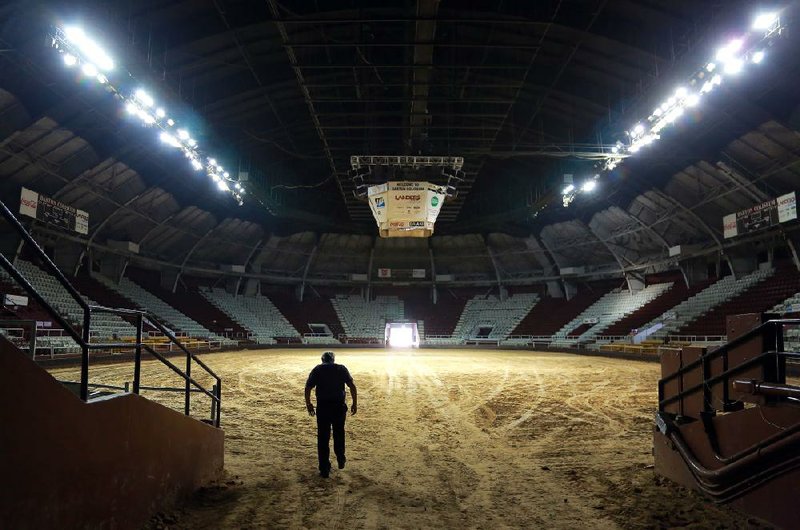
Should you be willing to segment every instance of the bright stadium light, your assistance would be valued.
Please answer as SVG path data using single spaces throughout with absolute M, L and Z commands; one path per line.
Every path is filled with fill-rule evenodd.
M 172 135 L 166 132 L 161 132 L 160 136 L 160 140 L 164 143 L 173 147 L 180 147 L 180 142 Z
M 186 140 L 190 138 L 189 132 L 184 129 L 178 129 L 177 132 L 178 137 L 182 140 Z
M 81 28 L 73 26 L 64 27 L 64 34 L 69 42 L 73 44 L 81 53 L 86 60 L 93 63 L 102 70 L 109 71 L 114 69 L 114 62 L 110 57 L 95 41 L 88 37 Z
M 199 160 L 193 158 L 192 160 L 191 158 L 191 164 L 194 169 L 198 171 L 202 169 L 203 168 L 202 163 L 198 161 Z
M 162 108 L 157 108 L 155 112 L 156 116 L 160 119 L 165 117 L 166 115 L 166 113 L 164 109 Z
M 99 73 L 97 68 L 94 64 L 90 63 L 84 63 L 81 69 L 84 75 L 88 77 L 96 77 Z
M 67 53 L 66 52 L 63 56 L 63 60 L 65 65 L 69 67 L 71 67 L 77 64 L 77 59 L 74 55 Z
M 174 126 L 175 123 L 174 120 L 170 119 L 167 119 L 167 123 L 170 127 Z
M 751 61 L 755 64 L 760 64 L 763 60 L 765 56 L 765 52 L 763 50 L 759 50 L 755 52 L 754 52 L 752 56 L 751 57 Z
M 106 76 L 100 73 L 98 75 L 97 73 L 96 79 L 99 83 L 104 84 L 108 83 L 108 80 Z
M 585 182 L 584 182 L 582 186 L 582 191 L 585 192 L 590 192 L 594 190 L 596 188 L 597 184 L 596 180 L 589 180 Z
M 566 195 L 572 192 L 575 188 L 573 184 L 569 184 L 563 189 L 562 194 L 565 195 Z
M 136 99 L 146 106 L 151 108 L 154 104 L 154 99 L 145 91 L 141 88 L 136 90 L 135 95 Z
M 711 72 L 713 72 L 716 68 L 716 64 L 712 62 L 711 62 L 706 65 L 706 71 L 710 73 Z
M 766 30 L 770 29 L 778 24 L 779 20 L 779 16 L 777 12 L 768 12 L 760 14 L 754 19 L 752 24 L 752 28 L 756 30 Z
M 683 86 L 682 86 L 678 88 L 677 87 L 675 94 L 678 98 L 682 98 L 686 96 L 688 92 L 687 88 Z
M 725 63 L 724 68 L 724 73 L 735 75 L 742 71 L 744 64 L 743 60 L 737 57 L 729 60 Z
M 219 189 L 222 191 L 230 191 L 230 189 L 228 185 L 224 180 L 220 179 L 217 184 Z
M 700 96 L 697 94 L 691 94 L 686 98 L 685 102 L 688 107 L 693 107 L 700 103 Z

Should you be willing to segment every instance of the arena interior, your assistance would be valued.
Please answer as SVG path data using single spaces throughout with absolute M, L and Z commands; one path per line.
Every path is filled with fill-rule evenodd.
M 797 2 L 638 0 L 452 1 L 90 0 L 82 1 L 10 1 L 0 5 L 0 390 L 1 528 L 566 528 L 796 528 L 800 490 L 800 268 L 796 194 L 800 180 L 800 69 Z M 346 418 L 347 465 L 323 478 L 317 470 L 316 424 L 303 403 L 306 378 L 326 350 L 347 366 L 358 388 L 358 412 Z

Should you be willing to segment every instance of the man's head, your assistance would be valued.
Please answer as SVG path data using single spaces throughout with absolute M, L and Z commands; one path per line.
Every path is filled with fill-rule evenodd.
M 330 351 L 325 351 L 322 355 L 321 359 L 323 363 L 328 364 L 332 364 L 335 360 L 335 356 L 334 352 Z

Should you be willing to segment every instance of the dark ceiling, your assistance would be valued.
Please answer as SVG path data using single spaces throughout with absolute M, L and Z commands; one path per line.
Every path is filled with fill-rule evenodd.
M 494 223 L 494 228 L 511 232 L 529 229 L 532 222 L 526 207 L 538 193 L 559 183 L 562 174 L 592 172 L 592 163 L 570 154 L 603 150 L 660 97 L 696 67 L 731 27 L 747 27 L 754 3 L 736 0 L 584 0 L 490 1 L 443 0 L 344 2 L 313 0 L 284 3 L 268 0 L 103 1 L 89 2 L 5 2 L 0 9 L 2 20 L 0 67 L 3 87 L 16 94 L 34 116 L 47 114 L 88 139 L 97 151 L 123 159 L 143 176 L 182 199 L 225 217 L 232 204 L 205 184 L 187 187 L 185 162 L 153 151 L 153 136 L 125 124 L 111 99 L 74 83 L 53 61 L 45 36 L 49 24 L 79 23 L 101 35 L 121 65 L 191 119 L 201 144 L 212 145 L 229 166 L 248 172 L 253 194 L 278 217 L 268 214 L 253 197 L 236 215 L 272 227 L 283 225 L 296 230 L 324 225 L 368 231 L 374 226 L 368 207 L 354 197 L 347 171 L 351 154 L 422 154 L 464 156 L 466 178 L 456 198 L 445 203 L 436 231 Z M 681 142 L 668 138 L 646 165 L 633 165 L 601 199 L 577 205 L 575 210 L 549 212 L 550 220 L 589 214 L 617 196 L 621 202 L 771 117 L 787 118 L 800 99 L 791 88 L 751 81 L 733 96 L 745 102 L 743 113 L 727 113 L 722 105 L 712 106 Z M 793 61 L 781 70 L 791 76 L 797 76 L 796 57 Z

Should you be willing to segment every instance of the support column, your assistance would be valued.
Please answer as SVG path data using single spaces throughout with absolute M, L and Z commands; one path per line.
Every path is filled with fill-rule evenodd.
M 368 302 L 371 298 L 371 285 L 372 273 L 374 258 L 375 243 L 375 239 L 373 239 L 373 243 L 371 247 L 370 252 L 368 264 L 367 277 L 367 284 L 366 289 L 365 298 Z
M 438 294 L 436 284 L 436 271 L 435 264 L 433 247 L 429 240 L 428 246 L 430 263 L 431 275 L 431 299 L 433 304 L 438 304 Z
M 507 299 L 507 291 L 503 287 L 500 272 L 494 254 L 489 245 L 485 237 L 484 236 L 485 245 L 486 249 L 494 270 L 498 287 L 498 295 L 501 301 Z
M 315 245 L 312 250 L 306 263 L 304 269 L 299 294 L 299 301 L 302 302 L 304 297 L 304 292 L 308 273 L 315 257 L 317 251 L 318 245 Z

